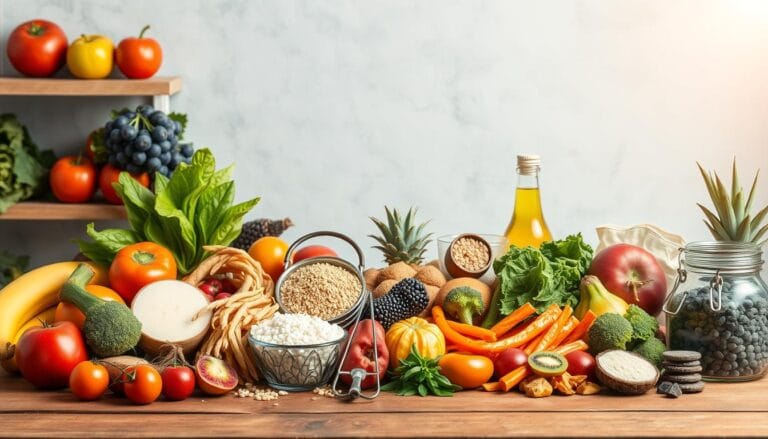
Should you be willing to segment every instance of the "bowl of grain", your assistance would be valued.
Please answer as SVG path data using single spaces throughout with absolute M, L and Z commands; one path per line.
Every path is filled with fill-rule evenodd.
M 314 232 L 300 238 L 290 246 L 286 254 L 284 271 L 277 281 L 275 287 L 275 298 L 282 311 L 286 313 L 299 313 L 317 317 L 345 328 L 353 324 L 365 300 L 365 283 L 362 272 L 364 266 L 362 252 L 352 240 L 344 235 L 334 232 Z M 347 241 L 358 253 L 360 263 L 357 267 L 350 262 L 340 258 L 327 256 L 305 259 L 294 264 L 290 263 L 295 249 L 306 240 L 318 236 L 332 236 Z
M 463 277 L 475 277 L 484 282 L 490 284 L 495 280 L 495 275 L 490 267 L 495 259 L 503 255 L 507 249 L 507 238 L 501 235 L 485 234 L 456 234 L 452 235 L 445 235 L 438 237 L 437 241 L 438 253 L 438 259 L 441 269 L 446 276 L 450 278 Z M 465 261 L 464 264 L 470 265 L 470 273 L 465 273 L 461 271 L 449 270 L 448 264 L 451 257 L 449 250 L 453 244 L 457 243 L 463 237 L 475 237 L 480 238 L 472 240 L 468 238 L 461 241 L 461 245 L 454 249 L 456 252 L 467 251 L 471 252 L 466 259 L 459 255 L 457 259 L 468 260 L 474 259 L 479 262 L 474 263 Z M 487 261 L 489 265 L 484 268 L 477 266 Z M 485 250 L 490 249 L 489 257 L 485 260 Z M 471 271 L 482 271 L 482 273 L 478 276 Z M 485 247 L 484 241 L 490 247 Z
M 274 388 L 287 391 L 305 391 L 326 385 L 335 374 L 344 344 L 349 334 L 338 325 L 327 322 L 322 319 L 304 314 L 287 314 L 277 313 L 271 318 L 252 326 L 248 335 L 248 340 L 257 367 L 267 383 Z

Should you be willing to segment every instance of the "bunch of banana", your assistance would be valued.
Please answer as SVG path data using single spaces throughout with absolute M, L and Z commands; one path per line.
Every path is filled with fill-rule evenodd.
M 43 325 L 38 319 L 49 322 L 53 322 L 53 314 L 59 301 L 58 296 L 60 289 L 80 262 L 74 262 L 55 263 L 38 268 L 26 273 L 9 284 L 0 291 L 0 359 L 2 367 L 10 372 L 15 371 L 15 362 L 13 361 L 14 345 L 23 332 L 30 327 Z M 91 265 L 96 274 L 91 283 L 101 285 L 108 285 L 107 269 Z

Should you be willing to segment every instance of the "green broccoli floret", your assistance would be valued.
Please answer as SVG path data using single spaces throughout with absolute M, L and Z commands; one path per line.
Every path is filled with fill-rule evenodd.
M 633 329 L 632 344 L 639 344 L 655 336 L 659 328 L 658 321 L 638 306 L 633 304 L 629 306 L 624 316 L 630 323 Z
M 634 352 L 642 356 L 658 367 L 661 365 L 663 357 L 662 354 L 666 349 L 666 345 L 656 337 L 651 337 L 638 345 L 633 351 Z
M 631 341 L 633 332 L 632 325 L 622 315 L 614 313 L 604 313 L 597 318 L 588 331 L 588 342 L 591 354 L 596 355 L 606 350 L 615 349 L 626 350 L 627 344 Z
M 467 287 L 458 287 L 451 290 L 446 296 L 443 303 L 443 307 L 446 313 L 453 318 L 470 325 L 473 324 L 473 320 L 474 316 L 478 316 L 484 314 L 485 308 L 481 293 L 474 289 Z
M 141 336 L 141 324 L 126 305 L 116 302 L 103 300 L 88 293 L 84 288 L 94 274 L 91 268 L 86 264 L 82 264 L 77 267 L 61 290 L 61 296 L 62 300 L 72 303 L 86 316 L 83 331 L 87 343 L 96 355 L 100 357 L 106 357 L 120 355 L 136 346 Z

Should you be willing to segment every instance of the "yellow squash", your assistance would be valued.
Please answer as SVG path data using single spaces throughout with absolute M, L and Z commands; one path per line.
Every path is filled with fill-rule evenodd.
M 446 349 L 446 345 L 444 336 L 437 326 L 419 317 L 412 317 L 393 324 L 386 333 L 386 344 L 388 348 L 390 357 L 390 368 L 394 369 L 399 366 L 401 359 L 405 359 L 409 354 L 412 345 L 415 345 L 419 353 L 426 358 L 435 358 L 445 353 Z
M 11 345 L 20 328 L 36 315 L 58 303 L 58 294 L 60 289 L 78 265 L 82 263 L 73 261 L 50 264 L 33 270 L 16 279 L 0 291 L 0 360 L 8 359 Z M 108 285 L 107 270 L 92 264 L 87 264 L 94 270 L 95 275 L 91 283 L 99 285 Z

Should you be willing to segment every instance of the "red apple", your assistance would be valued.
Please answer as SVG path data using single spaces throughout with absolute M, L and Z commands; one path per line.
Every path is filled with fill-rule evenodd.
M 608 291 L 620 297 L 628 303 L 638 305 L 651 315 L 656 316 L 661 310 L 667 290 L 667 284 L 665 274 L 655 257 L 649 252 L 639 247 L 627 244 L 617 244 L 606 248 L 596 255 L 591 264 L 588 273 L 597 276 L 602 282 Z

